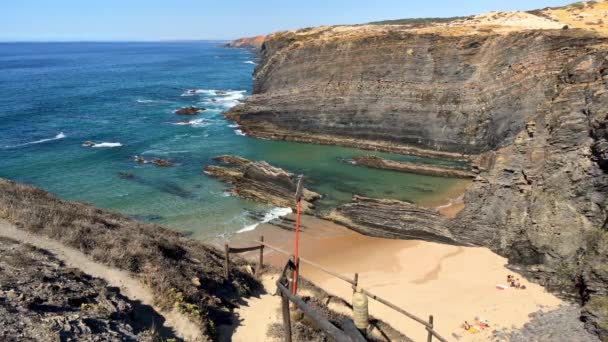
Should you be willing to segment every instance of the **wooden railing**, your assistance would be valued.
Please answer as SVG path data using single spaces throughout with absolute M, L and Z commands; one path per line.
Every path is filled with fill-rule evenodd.
M 291 258 L 286 264 L 281 275 L 276 283 L 278 292 L 281 296 L 281 302 L 285 342 L 292 342 L 291 323 L 291 318 L 289 304 L 290 301 L 315 324 L 320 329 L 328 336 L 338 342 L 360 342 L 367 341 L 361 333 L 355 326 L 352 320 L 348 318 L 343 319 L 341 323 L 342 329 L 338 328 L 325 317 L 308 304 L 301 298 L 293 294 L 289 288 L 289 281 L 287 276 L 288 272 L 298 268 Z
M 359 287 L 358 273 L 355 273 L 352 279 L 304 258 L 298 258 L 298 262 L 294 263 L 292 254 L 282 249 L 264 242 L 264 238 L 262 235 L 259 241 L 255 241 L 258 245 L 250 247 L 238 248 L 233 248 L 225 243 L 225 272 L 226 278 L 229 278 L 230 264 L 230 254 L 236 254 L 260 250 L 258 266 L 256 270 L 256 275 L 263 267 L 263 253 L 265 247 L 285 255 L 289 257 L 289 260 L 285 266 L 277 283 L 277 288 L 282 297 L 283 303 L 283 315 L 285 332 L 289 337 L 289 341 L 291 341 L 291 330 L 289 318 L 289 309 L 287 306 L 287 318 L 285 315 L 285 306 L 290 301 L 292 302 L 306 314 L 328 335 L 339 341 L 360 341 L 353 338 L 351 328 L 358 331 L 351 320 L 348 322 L 342 322 L 346 331 L 342 331 L 325 319 L 327 322 L 322 321 L 322 317 L 313 309 L 308 306 L 304 309 L 300 307 L 306 305 L 301 299 L 292 293 L 288 287 L 287 272 L 303 262 L 320 270 L 347 283 L 352 287 L 353 291 L 360 291 L 372 299 L 394 310 L 420 324 L 424 326 L 428 333 L 427 341 L 432 342 L 433 337 L 442 342 L 447 342 L 447 340 L 434 330 L 434 320 L 432 314 L 427 321 L 372 293 L 364 289 Z M 340 334 L 339 330 L 344 334 L 339 338 L 349 338 L 347 339 L 339 339 L 334 334 Z M 333 328 L 327 326 L 328 322 Z M 289 324 L 285 323 L 287 319 Z M 300 274 L 299 269 L 297 274 Z M 313 311 L 316 316 L 313 316 Z
M 258 266 L 255 270 L 255 274 L 259 274 L 263 267 L 264 247 L 265 247 L 264 242 L 264 238 L 262 235 L 259 242 L 261 244 L 257 246 L 238 248 L 234 248 L 229 246 L 226 242 L 224 246 L 225 248 L 225 254 L 224 273 L 226 278 L 229 279 L 230 277 L 230 254 L 238 254 L 252 251 L 259 250 L 259 257 Z

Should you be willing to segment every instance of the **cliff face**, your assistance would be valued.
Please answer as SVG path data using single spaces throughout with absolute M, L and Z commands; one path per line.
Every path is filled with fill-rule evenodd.
M 268 36 L 262 48 L 262 62 L 256 69 L 254 77 L 254 95 L 226 115 L 252 136 L 355 146 L 399 152 L 448 156 L 455 154 L 480 154 L 480 158 L 488 162 L 465 196 L 465 209 L 453 220 L 436 219 L 425 213 L 423 220 L 411 223 L 420 215 L 408 215 L 406 226 L 390 220 L 367 223 L 354 208 L 377 202 L 355 199 L 354 203 L 337 209 L 341 219 L 375 235 L 415 236 L 418 224 L 434 230 L 432 236 L 448 237 L 459 243 L 487 246 L 508 258 L 511 264 L 557 293 L 585 304 L 584 316 L 590 329 L 608 339 L 608 217 L 607 212 L 608 172 L 608 40 L 599 30 L 563 29 L 564 24 L 553 17 L 556 12 L 566 16 L 573 11 L 550 9 L 554 12 L 494 14 L 450 24 L 430 24 L 425 27 L 385 26 L 332 27 L 278 33 Z M 585 7 L 591 10 L 606 7 L 603 2 Z M 382 201 L 383 211 L 390 212 L 391 203 Z
M 566 61 L 588 53 L 588 46 L 598 43 L 598 39 L 579 31 L 516 32 L 505 34 L 481 34 L 447 35 L 396 29 L 372 29 L 343 37 L 333 27 L 313 34 L 290 32 L 271 35 L 262 48 L 263 62 L 256 70 L 254 77 L 254 96 L 228 114 L 250 134 L 264 137 L 299 140 L 326 140 L 330 143 L 353 145 L 375 144 L 397 152 L 400 145 L 408 145 L 430 150 L 472 154 L 490 150 L 509 143 L 535 113 L 545 110 L 549 100 L 555 95 L 558 75 Z

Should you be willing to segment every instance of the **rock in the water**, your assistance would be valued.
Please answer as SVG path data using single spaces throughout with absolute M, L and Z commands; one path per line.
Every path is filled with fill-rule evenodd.
M 271 165 L 263 161 L 252 161 L 236 156 L 220 156 L 213 159 L 231 166 L 225 167 L 210 165 L 204 168 L 204 173 L 217 178 L 225 182 L 233 184 L 232 193 L 240 197 L 262 202 L 273 204 L 280 207 L 284 207 L 295 208 L 295 193 L 297 186 L 297 176 L 279 168 Z M 318 199 L 321 195 L 304 188 L 302 200 L 302 212 L 306 213 L 310 213 L 314 212 L 314 206 L 313 202 Z
M 174 163 L 168 160 L 161 159 L 157 158 L 155 158 L 150 162 L 156 166 L 161 167 L 169 167 L 174 165 Z
M 189 107 L 185 107 L 175 110 L 174 113 L 178 115 L 194 115 L 198 114 L 204 110 L 206 109 L 202 108 L 201 108 L 193 106 L 187 106 Z
M 167 167 L 174 166 L 174 163 L 168 160 L 157 158 L 151 159 L 153 160 L 148 160 L 141 156 L 134 156 L 134 161 L 141 164 L 148 164 L 150 163 L 156 166 L 161 167 Z
M 432 176 L 458 178 L 475 178 L 477 174 L 466 168 L 462 167 L 462 168 L 440 165 L 434 165 L 392 160 L 385 159 L 371 155 L 355 157 L 353 159 L 355 165 L 360 165 L 372 168 L 384 169 Z

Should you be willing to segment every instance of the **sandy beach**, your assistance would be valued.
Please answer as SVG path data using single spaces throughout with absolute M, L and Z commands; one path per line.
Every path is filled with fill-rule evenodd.
M 515 274 L 504 267 L 508 261 L 485 248 L 460 247 L 420 241 L 394 240 L 367 237 L 327 221 L 312 217 L 303 217 L 300 250 L 301 256 L 351 278 L 355 272 L 359 272 L 359 284 L 369 291 L 394 303 L 423 319 L 433 314 L 436 328 L 446 339 L 465 341 L 486 341 L 490 336 L 492 330 L 518 328 L 528 321 L 528 314 L 542 309 L 546 310 L 558 307 L 561 301 L 537 285 L 528 282 L 516 275 L 528 289 L 522 290 L 514 289 L 498 290 L 496 284 L 505 284 L 507 275 Z M 251 241 L 263 235 L 267 242 L 287 250 L 293 249 L 293 232 L 264 223 L 253 231 L 239 234 L 231 241 L 231 245 L 251 245 Z M 370 299 L 370 313 L 384 320 L 416 341 L 425 340 L 426 334 L 423 327 L 389 308 Z M 301 274 L 328 292 L 349 300 L 353 294 L 348 284 L 302 263 Z M 472 323 L 476 317 L 489 321 L 491 327 L 472 335 L 460 327 L 465 320 Z M 272 251 L 266 251 L 265 261 L 277 267 L 283 266 L 286 260 L 285 255 Z

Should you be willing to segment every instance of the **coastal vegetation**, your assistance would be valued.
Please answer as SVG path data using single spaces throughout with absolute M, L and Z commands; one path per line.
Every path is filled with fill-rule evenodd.
M 184 313 L 200 328 L 201 335 L 213 339 L 217 334 L 217 326 L 230 320 L 231 310 L 237 306 L 240 298 L 253 292 L 259 284 L 246 270 L 236 267 L 232 271 L 230 281 L 223 277 L 223 254 L 210 245 L 191 239 L 177 232 L 160 226 L 142 223 L 125 216 L 96 208 L 83 203 L 67 202 L 37 188 L 0 179 L 0 218 L 8 221 L 29 232 L 48 237 L 80 251 L 97 262 L 131 273 L 153 291 L 158 307 L 170 311 L 175 308 Z

